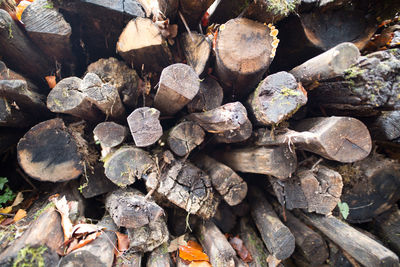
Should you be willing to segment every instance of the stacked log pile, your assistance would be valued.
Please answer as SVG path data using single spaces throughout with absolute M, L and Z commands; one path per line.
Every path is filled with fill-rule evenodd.
M 14 0 L 0 0 L 0 151 L 4 157 L 15 152 L 18 171 L 14 182 L 27 181 L 39 196 L 38 204 L 30 209 L 26 218 L 15 222 L 19 231 L 3 226 L 1 218 L 11 211 L 0 212 L 0 240 L 5 241 L 0 247 L 0 266 L 22 266 L 20 251 L 28 248 L 40 251 L 39 266 L 189 266 L 197 261 L 179 250 L 175 240 L 198 241 L 207 256 L 201 260 L 208 266 L 398 266 L 400 214 L 400 30 L 398 1 L 358 0 L 267 0 L 171 1 L 161 0 L 89 1 L 35 0 L 21 13 Z M 78 237 L 96 235 L 95 239 L 73 250 L 74 241 L 67 234 L 66 216 L 74 223 L 96 219 L 98 223 Z M 56 207 L 46 205 L 49 195 Z M 121 244 L 122 239 L 127 240 L 125 249 Z M 75 228 L 73 238 L 80 232 Z

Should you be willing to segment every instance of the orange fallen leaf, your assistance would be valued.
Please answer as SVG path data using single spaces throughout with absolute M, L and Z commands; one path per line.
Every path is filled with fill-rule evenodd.
M 19 209 L 15 215 L 14 217 L 14 221 L 16 222 L 20 220 L 25 217 L 26 217 L 27 213 L 24 209 Z
M 197 248 L 200 246 L 201 249 L 201 246 L 197 244 L 193 244 L 197 242 L 192 241 L 195 242 L 191 244 L 195 247 L 193 247 L 188 245 L 183 245 L 179 246 L 179 257 L 183 259 L 183 260 L 192 261 L 209 261 L 209 259 L 208 255 L 201 251 L 203 250 Z
M 22 1 L 21 1 L 16 8 L 16 16 L 18 20 L 21 20 L 22 13 L 23 13 L 27 6 L 28 6 L 32 3 L 29 1 L 24 1 L 26 0 Z
M 49 88 L 53 89 L 56 85 L 56 76 L 52 75 L 54 76 L 47 76 L 45 77 L 46 81 L 48 84 Z
M 121 232 L 115 232 L 117 236 L 117 248 L 119 250 L 115 253 L 117 257 L 121 256 L 123 253 L 129 249 L 129 246 L 130 244 L 128 235 L 120 233 Z
M 203 251 L 202 246 L 200 244 L 193 240 L 189 240 L 188 242 L 187 240 L 187 246 L 189 246 L 195 249 L 197 249 L 201 251 Z

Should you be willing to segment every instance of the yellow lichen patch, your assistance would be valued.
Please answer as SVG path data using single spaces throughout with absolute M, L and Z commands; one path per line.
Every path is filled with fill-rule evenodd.
M 225 28 L 225 24 L 222 24 L 219 28 L 220 31 L 223 31 Z

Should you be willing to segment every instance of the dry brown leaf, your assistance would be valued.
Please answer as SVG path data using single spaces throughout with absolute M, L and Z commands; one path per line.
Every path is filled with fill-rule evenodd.
M 24 209 L 19 209 L 15 215 L 14 217 L 14 221 L 16 222 L 20 220 L 25 217 L 26 217 L 27 213 Z
M 3 208 L 0 209 L 0 213 L 7 214 L 11 212 L 12 211 L 12 207 L 10 206 Z M 0 223 L 1 223 L 5 220 L 6 220 L 7 217 L 5 216 L 0 215 Z
M 237 253 L 237 254 L 244 262 L 248 263 L 253 261 L 253 259 L 251 253 L 248 251 L 243 242 L 239 237 L 231 237 L 230 239 L 229 237 L 229 242 L 233 248 L 234 248 Z
M 0 225 L 3 226 L 7 226 L 13 223 L 14 223 L 14 219 L 12 218 L 6 218 L 2 221 L 1 221 Z
M 14 200 L 11 206 L 12 207 L 14 207 L 20 204 L 24 200 L 22 192 L 18 192 L 17 195 Z
M 95 240 L 96 238 L 102 234 L 102 232 L 95 232 L 88 235 L 84 235 L 86 236 L 82 239 L 78 241 L 78 239 L 75 239 L 69 246 L 65 254 L 69 254 L 71 252 L 88 244 Z
M 117 247 L 118 251 L 115 253 L 117 257 L 121 256 L 124 252 L 128 250 L 129 248 L 130 243 L 128 235 L 120 233 L 121 232 L 115 232 L 117 236 Z
M 51 198 L 51 200 L 55 205 L 58 212 L 60 213 L 62 221 L 62 225 L 64 233 L 64 240 L 69 240 L 72 236 L 73 231 L 73 227 L 72 223 L 69 218 L 69 207 L 66 199 L 64 195 L 61 199 L 58 199 L 58 196 L 56 197 Z

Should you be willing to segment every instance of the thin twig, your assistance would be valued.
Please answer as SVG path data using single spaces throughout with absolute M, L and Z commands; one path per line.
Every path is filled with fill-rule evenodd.
M 0 213 L 1 217 L 2 216 L 12 217 L 16 215 L 14 214 L 4 213 Z
M 180 17 L 189 35 L 193 42 L 195 42 L 195 41 L 191 33 L 190 28 L 189 28 L 187 23 L 184 17 L 180 11 L 178 11 Z

